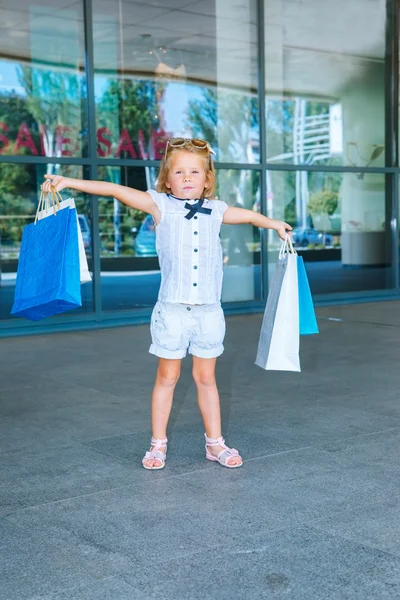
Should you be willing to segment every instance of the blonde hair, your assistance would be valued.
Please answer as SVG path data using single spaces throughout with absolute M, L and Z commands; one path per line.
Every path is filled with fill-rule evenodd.
M 170 193 L 170 189 L 166 186 L 171 166 L 171 158 L 178 152 L 191 152 L 198 155 L 203 159 L 204 167 L 206 175 L 207 185 L 204 189 L 202 194 L 202 198 L 213 198 L 215 195 L 215 191 L 216 183 L 214 166 L 210 151 L 206 148 L 198 148 L 189 143 L 185 143 L 185 145 L 178 147 L 173 147 L 169 146 L 165 152 L 160 165 L 158 174 L 156 190 L 161 193 Z

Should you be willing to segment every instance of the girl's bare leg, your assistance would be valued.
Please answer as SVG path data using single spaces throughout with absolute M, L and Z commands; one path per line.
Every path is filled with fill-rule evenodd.
M 157 373 L 152 395 L 151 409 L 152 413 L 152 434 L 155 439 L 162 439 L 166 438 L 167 432 L 167 426 L 172 406 L 174 390 L 180 375 L 181 363 L 181 359 L 167 359 L 159 358 Z M 158 466 L 162 465 L 159 459 L 148 459 L 145 464 L 149 467 Z M 164 451 L 165 447 L 159 448 Z
M 217 388 L 215 376 L 216 358 L 206 359 L 193 356 L 193 377 L 197 388 L 198 396 L 198 403 L 203 420 L 206 434 L 210 438 L 218 438 L 222 436 L 221 427 L 221 418 L 219 394 Z M 220 446 L 209 446 L 209 452 L 216 456 L 224 449 Z M 242 463 L 241 457 L 234 456 L 228 459 L 228 463 L 232 465 Z

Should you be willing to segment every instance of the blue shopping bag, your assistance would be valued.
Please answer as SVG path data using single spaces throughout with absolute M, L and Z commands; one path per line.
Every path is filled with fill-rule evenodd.
M 310 335 L 319 333 L 312 297 L 302 256 L 297 256 L 298 278 L 299 304 L 299 317 L 300 335 Z
M 11 314 L 35 321 L 82 306 L 81 297 L 77 219 L 76 210 L 67 207 L 44 219 L 40 220 L 25 227 L 23 233 L 18 266 L 14 302 Z

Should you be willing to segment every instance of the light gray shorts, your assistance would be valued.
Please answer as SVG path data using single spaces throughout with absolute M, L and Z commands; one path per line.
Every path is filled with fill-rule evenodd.
M 222 354 L 224 349 L 223 342 L 225 335 L 225 319 L 221 304 L 203 305 L 188 305 L 162 302 L 158 301 L 153 310 L 151 320 L 151 334 L 152 342 L 149 352 L 161 358 L 174 359 L 180 359 L 186 356 L 187 351 L 193 355 L 202 358 L 214 358 Z

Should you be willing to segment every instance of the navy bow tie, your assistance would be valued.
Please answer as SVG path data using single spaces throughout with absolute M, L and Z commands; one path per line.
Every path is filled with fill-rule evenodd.
M 213 209 L 203 208 L 204 199 L 199 199 L 197 203 L 192 205 L 190 205 L 187 201 L 185 204 L 185 208 L 189 210 L 189 214 L 188 212 L 185 216 L 185 218 L 189 220 L 194 217 L 194 216 L 197 212 L 202 213 L 208 215 L 210 215 Z

